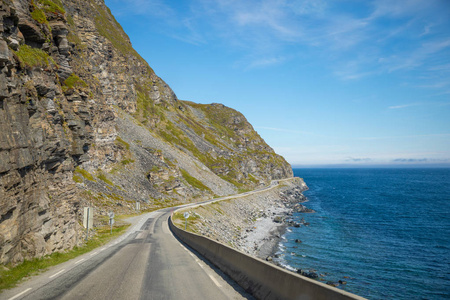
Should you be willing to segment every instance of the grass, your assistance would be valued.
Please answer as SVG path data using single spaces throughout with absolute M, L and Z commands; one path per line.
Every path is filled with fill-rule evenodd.
M 136 161 L 132 159 L 125 159 L 120 162 L 122 165 L 126 165 L 132 163 L 133 163 Z
M 103 171 L 99 170 L 97 175 L 97 179 L 98 178 L 104 182 L 109 185 L 114 186 L 114 183 L 107 178 L 105 173 Z
M 83 181 L 83 180 L 80 176 L 76 175 L 75 175 L 72 177 L 73 181 L 74 181 L 78 183 L 82 183 Z
M 81 175 L 87 180 L 92 181 L 96 181 L 93 176 L 92 174 L 91 174 L 87 171 L 78 167 L 74 170 L 74 173 L 77 173 Z
M 129 151 L 130 147 L 129 143 L 125 142 L 123 139 L 118 136 L 117 135 L 115 142 L 116 146 L 117 145 L 123 146 L 127 151 L 128 149 Z
M 186 170 L 182 169 L 180 169 L 182 175 L 188 184 L 198 189 L 211 192 L 210 188 L 209 188 L 200 181 L 194 177 L 189 174 Z
M 38 67 L 36 66 L 44 67 L 48 67 L 52 63 L 56 65 L 55 61 L 44 51 L 40 49 L 31 47 L 25 44 L 20 46 L 19 50 L 15 52 L 15 53 L 19 60 L 21 67 Z
M 50 13 L 59 14 L 65 14 L 65 10 L 64 9 L 61 1 L 59 0 L 53 0 L 55 1 L 49 0 L 38 0 L 38 3 L 41 4 L 44 10 L 45 11 Z
M 151 169 L 150 171 L 153 172 L 158 172 L 160 169 L 160 167 L 156 165 L 154 165 Z
M 201 220 L 199 215 L 194 212 L 190 212 L 189 214 L 189 218 L 187 219 L 187 223 L 186 230 L 190 232 L 197 233 L 198 231 L 197 225 L 195 224 Z M 186 220 L 184 217 L 184 211 L 180 212 L 177 212 L 173 215 L 172 220 L 175 225 L 180 228 L 184 230 L 186 224 Z
M 129 41 L 127 36 L 123 30 L 122 26 L 116 20 L 107 6 L 105 11 L 93 0 L 89 0 L 90 4 L 93 6 L 93 10 L 98 14 L 94 17 L 94 21 L 96 28 L 100 34 L 111 42 L 115 48 L 125 56 L 132 55 L 143 63 L 147 69 L 149 73 L 153 73 L 153 71 L 148 65 L 146 61 L 138 54 Z
M 0 269 L 0 290 L 11 288 L 24 278 L 33 275 L 37 274 L 49 268 L 49 267 L 57 265 L 81 255 L 88 252 L 109 242 L 109 241 L 123 233 L 130 225 L 124 225 L 119 227 L 113 227 L 113 232 L 111 236 L 110 231 L 110 227 L 106 226 L 97 230 L 97 235 L 90 240 L 82 247 L 75 247 L 71 250 L 63 253 L 58 252 L 44 257 L 25 261 L 20 265 L 10 268 L 5 267 Z
M 83 81 L 80 77 L 73 73 L 64 81 L 63 91 L 66 91 L 70 89 L 77 88 L 85 88 L 88 86 L 85 81 Z
M 35 9 L 31 14 L 32 18 L 38 22 L 38 23 L 43 24 L 47 24 L 48 22 L 48 21 L 44 12 L 42 9 Z

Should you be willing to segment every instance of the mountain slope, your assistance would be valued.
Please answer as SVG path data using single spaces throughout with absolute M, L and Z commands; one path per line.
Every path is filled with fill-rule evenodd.
M 275 179 L 292 177 L 292 170 L 288 163 L 273 151 L 254 130 L 241 113 L 220 104 L 205 105 L 179 100 L 170 88 L 133 49 L 129 39 L 102 0 L 3 0 L 0 7 L 0 263 L 17 263 L 25 259 L 67 249 L 82 243 L 82 211 L 84 206 L 95 206 L 97 215 L 104 215 L 111 210 L 124 213 L 132 210 L 136 201 L 142 202 L 141 208 L 152 208 L 234 193 L 240 190 L 250 189 Z

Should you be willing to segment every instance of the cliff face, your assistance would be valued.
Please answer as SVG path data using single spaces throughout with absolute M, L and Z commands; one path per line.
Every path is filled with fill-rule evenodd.
M 1 0 L 0 5 L 0 263 L 17 263 L 25 259 L 67 249 L 81 243 L 81 214 L 83 206 L 91 205 L 96 207 L 99 214 L 105 214 L 110 210 L 125 212 L 133 209 L 135 201 L 140 201 L 143 208 L 161 207 L 170 203 L 181 203 L 214 196 L 234 193 L 241 189 L 250 189 L 273 179 L 292 177 L 292 170 L 283 158 L 275 153 L 253 129 L 242 114 L 220 104 L 203 105 L 179 100 L 167 84 L 160 79 L 132 47 L 129 40 L 102 0 Z

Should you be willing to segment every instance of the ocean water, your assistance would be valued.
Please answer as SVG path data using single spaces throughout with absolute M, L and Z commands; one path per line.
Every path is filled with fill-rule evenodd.
M 317 212 L 310 214 L 294 214 L 297 220 L 303 219 L 311 225 L 298 228 L 289 227 L 280 244 L 280 262 L 293 269 L 312 270 L 323 275 L 323 280 L 333 282 L 346 281 L 338 287 L 369 299 L 450 299 L 450 169 L 359 169 L 294 169 L 294 175 L 303 178 L 310 189 L 303 194 L 310 200 L 304 204 Z M 296 243 L 294 239 L 300 239 L 302 243 Z

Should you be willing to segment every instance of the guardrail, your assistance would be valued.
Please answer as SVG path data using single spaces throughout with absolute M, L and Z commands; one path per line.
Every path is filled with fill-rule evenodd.
M 182 230 L 174 225 L 171 218 L 169 218 L 169 226 L 175 236 L 192 248 L 229 276 L 248 292 L 258 299 L 265 299 L 269 300 L 274 299 L 301 299 L 307 300 L 312 299 L 359 300 L 363 300 L 364 298 L 297 274 L 293 273 L 262 260 L 248 255 L 223 244 L 202 236 Z

